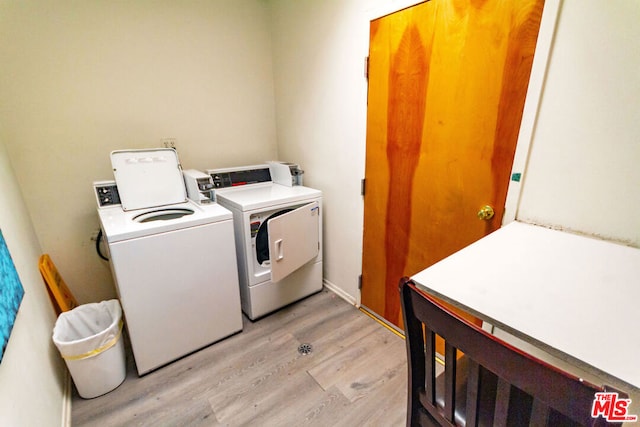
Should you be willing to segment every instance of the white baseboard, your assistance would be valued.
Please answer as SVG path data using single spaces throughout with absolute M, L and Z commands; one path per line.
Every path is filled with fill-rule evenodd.
M 72 423 L 72 380 L 70 375 L 67 371 L 65 378 L 65 381 L 63 393 L 62 404 L 62 412 L 61 427 L 71 427 Z
M 357 306 L 356 298 L 345 292 L 345 291 L 338 287 L 334 284 L 325 279 L 323 279 L 323 283 L 325 287 L 352 305 Z

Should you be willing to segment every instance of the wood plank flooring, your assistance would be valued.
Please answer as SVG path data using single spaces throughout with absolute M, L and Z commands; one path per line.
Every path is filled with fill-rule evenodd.
M 407 369 L 404 340 L 331 292 L 323 291 L 255 322 L 245 319 L 242 332 L 141 377 L 137 376 L 130 351 L 127 355 L 128 364 L 126 381 L 115 390 L 101 397 L 87 400 L 80 398 L 74 390 L 72 405 L 72 426 L 79 426 L 336 426 L 402 426 L 406 424 Z M 301 355 L 297 349 L 301 343 L 310 343 L 313 349 L 309 355 Z

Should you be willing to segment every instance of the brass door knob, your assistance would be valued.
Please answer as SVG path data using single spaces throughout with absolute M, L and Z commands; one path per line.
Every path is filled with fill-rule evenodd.
M 491 206 L 487 205 L 485 205 L 478 211 L 477 215 L 479 219 L 484 220 L 490 220 L 495 215 L 495 211 L 494 210 Z

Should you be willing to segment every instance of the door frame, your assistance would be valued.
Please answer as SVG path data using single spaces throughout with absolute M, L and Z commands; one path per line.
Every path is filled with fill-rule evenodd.
M 529 84 L 525 100 L 522 119 L 518 136 L 516 146 L 505 203 L 505 209 L 502 221 L 503 226 L 517 219 L 520 200 L 523 186 L 526 179 L 526 171 L 540 104 L 546 79 L 549 62 L 557 25 L 563 0 L 545 0 L 536 46 L 535 54 L 532 65 Z M 371 7 L 366 11 L 367 19 L 371 21 L 415 5 L 426 2 L 413 0 L 397 0 L 390 4 Z M 356 300 L 356 307 L 361 307 L 362 292 L 360 288 Z M 370 34 L 367 34 L 366 51 L 364 56 L 368 58 Z M 364 235 L 364 224 L 361 236 Z M 365 139 L 365 154 L 366 152 L 366 137 Z M 363 206 L 363 219 L 364 217 L 364 204 Z M 366 162 L 366 157 L 361 160 Z M 364 242 L 362 238 L 361 248 Z

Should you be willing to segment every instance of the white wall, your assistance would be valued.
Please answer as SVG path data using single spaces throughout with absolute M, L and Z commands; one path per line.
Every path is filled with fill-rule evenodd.
M 359 304 L 358 278 L 361 272 L 362 254 L 363 200 L 361 194 L 361 180 L 364 176 L 364 166 L 366 142 L 366 114 L 367 82 L 364 76 L 364 59 L 368 54 L 370 20 L 418 2 L 414 0 L 344 0 L 318 1 L 270 0 L 277 120 L 279 159 L 299 163 L 305 170 L 305 184 L 322 190 L 324 194 L 324 278 L 327 285 L 353 303 Z
M 201 169 L 262 162 L 277 157 L 268 5 L 262 0 L 114 1 L 91 0 L 74 2 L 0 1 L 0 116 L 4 123 L 1 136 L 5 142 L 43 251 L 49 253 L 74 294 L 83 303 L 115 297 L 108 264 L 99 259 L 90 238 L 99 227 L 91 185 L 93 180 L 112 179 L 109 152 L 116 149 L 158 147 L 162 138 L 174 137 L 183 167 Z
M 41 253 L 40 246 L 32 225 L 12 168 L 3 139 L 0 136 L 0 227 L 25 292 L 10 338 L 0 365 L 0 426 L 60 426 L 63 418 L 63 395 L 65 387 L 66 373 L 63 363 L 51 339 L 55 316 L 38 269 L 38 259 Z M 4 126 L 0 119 L 0 129 Z
M 279 155 L 281 160 L 299 163 L 305 171 L 305 185 L 321 189 L 324 195 L 324 279 L 330 285 L 343 291 L 343 296 L 355 303 L 358 293 L 358 277 L 361 270 L 362 214 L 362 198 L 360 194 L 360 179 L 364 177 L 364 155 L 366 131 L 366 81 L 363 73 L 368 41 L 368 22 L 363 17 L 363 1 L 308 1 L 280 0 L 270 2 L 272 14 L 274 73 L 275 77 Z
M 640 167 L 640 16 L 640 2 L 633 0 L 606 2 L 591 0 L 566 0 L 562 4 L 531 144 L 531 150 L 523 184 L 522 194 L 517 216 L 520 220 L 588 234 L 640 247 Z

